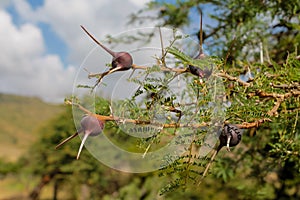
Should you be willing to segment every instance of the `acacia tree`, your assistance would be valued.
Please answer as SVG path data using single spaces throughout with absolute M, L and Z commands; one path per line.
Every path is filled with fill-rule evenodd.
M 290 2 L 293 7 L 291 11 L 289 6 L 279 4 L 275 1 L 250 1 L 246 3 L 239 1 L 208 1 L 221 11 L 217 16 L 213 16 L 220 24 L 216 27 L 212 27 L 204 38 L 214 38 L 211 42 L 211 50 L 223 49 L 215 54 L 225 59 L 211 57 L 195 60 L 184 53 L 185 49 L 179 49 L 181 43 L 176 42 L 185 40 L 183 36 L 174 34 L 170 44 L 163 46 L 161 57 L 157 58 L 157 64 L 146 66 L 131 65 L 131 69 L 141 70 L 138 76 L 131 77 L 128 81 L 139 86 L 131 96 L 119 101 L 112 101 L 110 105 L 105 101 L 95 102 L 95 112 L 83 108 L 84 102 L 78 102 L 73 99 L 65 101 L 84 113 L 95 116 L 100 120 L 105 121 L 105 125 L 108 130 L 105 134 L 117 142 L 121 137 L 121 143 L 129 143 L 125 148 L 134 152 L 141 152 L 145 157 L 160 148 L 173 138 L 181 151 L 172 158 L 172 154 L 163 157 L 160 175 L 170 180 L 166 185 L 162 185 L 160 190 L 166 199 L 180 198 L 179 194 L 171 192 L 179 188 L 186 189 L 191 196 L 202 196 L 205 186 L 214 186 L 216 191 L 222 190 L 229 199 L 233 193 L 235 197 L 243 199 L 260 198 L 298 198 L 300 194 L 299 163 L 300 140 L 298 135 L 300 130 L 299 126 L 300 88 L 300 65 L 297 48 L 299 37 L 290 37 L 299 31 L 294 20 L 300 8 L 296 0 Z M 219 137 L 220 131 L 224 130 L 224 124 L 231 124 L 238 128 L 245 129 L 242 143 L 231 153 L 224 153 L 213 162 L 210 154 L 201 156 L 201 146 L 205 146 L 207 137 L 212 135 L 214 139 Z M 188 12 L 203 1 L 179 1 L 175 4 L 151 2 L 148 9 L 155 9 L 159 6 L 159 18 L 162 25 L 171 25 L 179 28 L 189 23 Z M 276 26 L 287 26 L 292 28 L 282 30 L 281 37 L 291 38 L 284 43 L 273 40 L 269 42 L 278 33 L 272 29 L 264 28 L 261 23 L 256 23 L 265 12 L 267 17 L 277 20 L 278 13 L 287 19 Z M 241 50 L 245 45 L 249 51 L 251 45 L 256 46 L 260 42 L 268 49 L 280 46 L 273 51 L 269 51 L 269 61 L 264 63 L 251 61 L 239 60 L 248 56 L 247 52 Z M 128 125 L 129 129 L 135 131 L 134 127 L 151 127 L 155 134 L 136 140 L 125 134 L 123 124 Z M 144 187 L 149 182 L 145 181 L 136 181 L 138 186 L 131 184 L 120 189 L 119 198 L 123 198 L 137 188 Z M 172 84 L 177 83 L 180 79 L 182 88 L 179 93 L 174 92 Z M 194 66 L 198 67 L 202 75 L 196 77 L 189 66 Z M 91 178 L 102 171 L 86 170 Z M 207 174 L 207 168 L 212 174 L 212 178 L 201 180 Z M 61 159 L 64 163 L 67 158 L 44 156 L 53 160 Z M 61 168 L 69 172 L 75 169 L 79 162 L 72 167 Z M 141 199 L 150 196 L 150 192 L 139 194 Z M 109 106 L 113 106 L 117 112 L 109 112 Z M 258 38 L 258 30 L 262 30 L 263 35 Z M 231 59 L 237 62 L 229 62 L 229 46 Z M 58 138 L 53 136 L 55 142 L 59 142 Z M 94 183 L 96 183 L 102 178 L 98 177 Z M 104 78 L 102 74 L 94 76 Z M 88 169 L 93 165 L 86 165 Z M 98 78 L 97 83 L 102 83 Z
M 241 197 L 244 198 L 252 195 L 256 197 L 282 197 L 287 196 L 296 198 L 299 194 L 298 182 L 299 164 L 298 160 L 299 152 L 299 123 L 298 119 L 299 105 L 299 58 L 297 50 L 299 43 L 299 2 L 295 1 L 281 3 L 277 1 L 242 1 L 230 0 L 228 1 L 177 1 L 176 4 L 161 2 L 151 2 L 145 10 L 140 12 L 136 15 L 132 15 L 132 22 L 144 23 L 148 17 L 151 20 L 158 20 L 158 26 L 165 26 L 169 25 L 179 28 L 189 24 L 189 13 L 201 3 L 213 6 L 218 12 L 209 15 L 217 21 L 217 25 L 213 27 L 208 26 L 204 38 L 207 42 L 210 52 L 224 58 L 223 61 L 210 60 L 216 68 L 212 76 L 222 77 L 225 88 L 225 93 L 230 105 L 226 112 L 226 118 L 231 123 L 237 124 L 237 127 L 251 129 L 245 134 L 251 136 L 245 139 L 245 146 L 239 154 L 221 159 L 216 163 L 214 170 L 216 176 L 226 180 L 243 177 L 245 182 L 236 180 L 221 186 L 237 190 L 242 190 Z M 190 178 L 193 182 L 196 178 L 192 175 L 196 170 L 191 166 L 201 166 L 201 163 L 183 156 L 163 171 L 164 175 L 176 174 L 176 178 L 162 190 L 166 191 L 185 186 Z M 197 66 L 204 70 L 208 64 L 203 60 L 196 64 L 185 54 L 170 46 L 164 51 L 173 55 L 185 67 L 192 64 Z M 161 89 L 161 85 L 156 85 L 152 82 L 147 84 L 140 83 L 144 90 L 139 90 L 137 96 L 146 91 L 151 91 L 154 95 Z M 155 98 L 162 106 L 166 102 L 176 110 L 176 100 L 171 98 L 167 100 L 163 98 Z M 194 85 L 189 89 L 202 91 L 207 86 L 205 81 L 204 85 Z M 147 11 L 156 9 L 159 15 L 147 17 Z M 246 183 L 250 180 L 258 182 L 250 187 Z M 198 98 L 199 105 L 207 104 L 207 99 L 201 102 Z M 193 140 L 192 143 L 201 144 L 201 140 Z M 263 59 L 255 63 L 259 56 Z M 157 71 L 165 71 L 161 66 Z M 203 114 L 199 119 L 205 121 Z M 261 161 L 267 156 L 266 162 Z M 161 78 L 160 83 L 166 83 Z M 177 71 L 171 67 L 176 75 Z M 189 83 L 194 82 L 186 78 Z M 164 64 L 164 59 L 159 60 Z M 201 135 L 201 130 L 196 134 Z M 201 174 L 201 170 L 195 173 Z M 179 72 L 189 72 L 184 70 Z M 289 170 L 289 175 L 285 176 Z
M 132 124 L 144 127 L 151 126 L 157 133 L 139 140 L 139 148 L 146 154 L 164 145 L 168 138 L 175 138 L 176 147 L 182 150 L 178 155 L 164 154 L 160 175 L 169 177 L 173 179 L 161 189 L 161 194 L 166 194 L 172 196 L 169 192 L 179 188 L 199 187 L 212 164 L 214 155 L 201 155 L 202 151 L 201 146 L 207 145 L 207 137 L 218 138 L 226 129 L 226 124 L 238 128 L 251 130 L 245 132 L 246 137 L 238 152 L 217 160 L 211 169 L 216 178 L 221 178 L 223 182 L 220 187 L 235 191 L 239 198 L 271 198 L 280 197 L 297 198 L 299 178 L 297 175 L 299 171 L 299 136 L 298 116 L 299 108 L 299 78 L 300 71 L 298 58 L 296 52 L 290 54 L 283 63 L 252 63 L 239 61 L 240 66 L 228 63 L 227 59 L 221 60 L 215 57 L 207 57 L 196 60 L 185 54 L 183 50 L 179 50 L 176 42 L 185 38 L 175 34 L 169 45 L 163 48 L 161 57 L 157 58 L 158 64 L 150 66 L 139 66 L 133 63 L 131 68 L 142 71 L 135 77 L 131 77 L 128 81 L 139 85 L 131 97 L 111 103 L 116 108 L 117 112 L 113 112 L 108 115 L 93 113 L 71 99 L 67 103 L 80 108 L 84 112 L 95 117 L 107 123 L 111 122 L 116 126 Z M 174 81 L 181 84 L 180 94 L 171 92 Z M 196 66 L 199 73 L 195 75 L 189 66 Z M 163 120 L 155 120 L 158 114 Z M 257 183 L 249 186 L 249 181 Z M 288 170 L 289 176 L 284 175 Z M 143 101 L 136 101 L 139 97 Z M 100 78 L 105 77 L 99 74 Z
M 230 0 L 226 1 L 176 1 L 176 3 L 169 3 L 161 1 L 154 1 L 148 4 L 147 8 L 132 16 L 132 22 L 142 23 L 146 21 L 149 10 L 156 10 L 159 14 L 149 19 L 158 21 L 157 26 L 164 26 L 169 25 L 181 28 L 190 24 L 190 13 L 195 11 L 196 7 L 214 6 L 215 12 L 207 14 L 216 21 L 217 25 L 205 27 L 204 38 L 211 53 L 224 58 L 222 68 L 226 74 L 230 74 L 235 77 L 225 77 L 226 93 L 233 103 L 227 111 L 227 116 L 231 121 L 248 122 L 253 122 L 266 117 L 271 120 L 266 124 L 258 123 L 247 132 L 250 137 L 244 139 L 245 149 L 233 157 L 228 157 L 218 160 L 215 166 L 214 173 L 216 177 L 222 177 L 225 182 L 231 181 L 221 187 L 244 191 L 241 198 L 259 197 L 276 198 L 295 198 L 299 197 L 299 137 L 299 58 L 297 49 L 299 45 L 299 18 L 300 4 L 296 1 L 249 1 Z M 247 81 L 250 85 L 238 83 L 239 78 Z M 250 180 L 257 182 L 251 186 L 246 183 Z M 260 63 L 256 62 L 260 56 L 264 57 Z M 258 51 L 261 43 L 261 51 Z

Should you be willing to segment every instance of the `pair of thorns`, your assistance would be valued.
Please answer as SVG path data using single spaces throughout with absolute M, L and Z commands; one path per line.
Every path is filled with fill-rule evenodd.
M 103 73 L 89 74 L 88 77 L 90 78 L 94 77 L 98 77 L 98 79 L 95 85 L 91 88 L 93 89 L 99 85 L 104 77 L 117 71 L 125 71 L 131 69 L 131 68 L 136 69 L 146 69 L 148 68 L 144 66 L 140 66 L 133 64 L 133 59 L 131 55 L 127 52 L 121 51 L 123 52 L 115 52 L 105 46 L 101 43 L 91 34 L 87 31 L 85 27 L 81 25 L 81 28 L 88 34 L 91 39 L 108 53 L 113 57 L 111 65 L 111 69 Z M 166 68 L 167 71 L 175 71 L 176 73 L 180 73 L 189 72 L 193 74 L 202 78 L 207 78 L 211 75 L 212 71 L 212 68 L 211 70 L 207 69 L 207 68 L 203 70 L 197 67 L 191 65 L 186 69 L 174 69 Z M 200 12 L 201 16 L 200 25 L 200 30 L 199 34 L 200 36 L 200 40 L 199 44 L 200 48 L 199 54 L 194 58 L 196 59 L 202 59 L 206 57 L 207 56 L 203 53 L 203 49 L 202 45 L 203 41 L 202 26 L 202 12 Z M 161 36 L 161 31 L 160 34 Z

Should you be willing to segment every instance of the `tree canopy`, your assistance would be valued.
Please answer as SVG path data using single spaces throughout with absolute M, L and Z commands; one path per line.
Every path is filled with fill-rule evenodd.
M 146 9 L 136 13 L 131 16 L 131 22 L 135 22 L 147 24 L 147 19 L 156 21 L 158 26 L 169 26 L 178 28 L 182 28 L 190 25 L 193 18 L 191 14 L 195 12 L 197 7 L 202 8 L 204 14 L 210 17 L 216 23 L 208 24 L 204 27 L 205 34 L 203 39 L 207 41 L 207 48 L 212 54 L 224 58 L 230 50 L 230 58 L 234 60 L 240 59 L 244 60 L 246 59 L 257 60 L 259 51 L 260 42 L 266 54 L 267 61 L 282 61 L 286 59 L 288 54 L 296 51 L 300 41 L 299 32 L 299 22 L 300 2 L 291 0 L 287 1 L 268 0 L 264 1 L 258 0 L 251 1 L 233 0 L 216 1 L 212 0 L 205 1 L 199 0 L 190 0 L 186 1 L 176 0 L 176 3 L 165 1 L 151 1 Z M 150 11 L 156 11 L 157 15 L 153 15 Z

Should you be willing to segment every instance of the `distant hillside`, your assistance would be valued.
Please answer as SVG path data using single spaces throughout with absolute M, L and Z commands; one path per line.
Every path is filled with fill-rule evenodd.
M 38 127 L 45 123 L 48 120 L 52 118 L 63 111 L 63 105 L 54 105 L 44 102 L 38 98 L 4 94 L 0 94 L 0 125 L 1 129 L 0 138 L 0 158 L 4 158 L 8 160 L 13 161 L 17 159 L 28 147 L 37 137 L 39 133 L 36 131 Z

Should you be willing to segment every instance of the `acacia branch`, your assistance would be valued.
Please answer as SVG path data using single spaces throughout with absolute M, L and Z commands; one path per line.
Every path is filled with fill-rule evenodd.
M 300 96 L 300 90 L 292 90 L 289 92 L 283 94 L 273 93 L 268 93 L 261 90 L 258 90 L 253 93 L 250 93 L 247 95 L 250 99 L 250 97 L 257 96 L 261 98 L 272 98 L 277 100 L 274 106 L 267 114 L 270 116 L 274 116 L 277 112 L 277 111 L 281 104 L 284 100 L 291 97 L 295 97 Z M 281 86 L 282 88 L 282 85 Z
M 202 122 L 197 124 L 192 124 L 186 123 L 182 124 L 178 123 L 169 123 L 163 124 L 165 123 L 152 122 L 148 120 L 144 120 L 128 119 L 110 115 L 110 116 L 95 114 L 91 112 L 79 104 L 77 103 L 73 103 L 72 101 L 68 100 L 67 99 L 66 104 L 75 106 L 87 114 L 95 116 L 98 119 L 105 122 L 108 121 L 113 121 L 121 123 L 130 123 L 142 125 L 153 125 L 164 128 L 185 128 L 183 127 L 190 128 L 201 128 L 210 126 L 210 124 L 206 122 Z M 258 120 L 254 122 L 244 122 L 241 124 L 236 124 L 237 127 L 241 129 L 249 129 L 255 127 L 259 127 L 262 123 L 267 122 L 271 122 L 271 119 L 267 118 L 263 118 Z
M 300 85 L 299 83 L 285 84 L 277 85 L 273 83 L 270 83 L 270 87 L 271 86 L 275 88 L 286 89 L 298 89 L 298 90 L 300 89 Z
M 268 112 L 267 114 L 270 116 L 274 116 L 277 112 L 277 111 L 281 104 L 284 100 L 284 98 L 277 98 L 277 101 L 273 108 L 269 111 Z
M 187 124 L 171 123 L 165 124 L 156 122 L 152 122 L 148 120 L 144 120 L 130 119 L 110 115 L 110 116 L 95 114 L 91 112 L 79 104 L 77 103 L 75 103 L 67 99 L 66 104 L 75 106 L 77 107 L 84 112 L 89 115 L 91 115 L 102 121 L 106 122 L 107 121 L 113 121 L 121 123 L 130 123 L 142 125 L 153 125 L 165 128 L 172 128 L 185 127 L 189 127 L 198 128 L 205 127 L 209 126 L 209 124 L 205 122 L 204 122 L 197 124 Z
M 181 73 L 188 72 L 188 69 L 186 68 L 172 68 L 164 67 L 160 67 L 160 70 L 163 71 L 168 72 L 172 72 Z M 108 70 L 107 72 L 99 73 L 90 73 L 88 74 L 88 78 L 97 77 L 101 76 L 102 79 L 105 75 L 108 75 Z M 152 67 L 145 66 L 141 66 L 134 64 L 132 64 L 132 69 L 134 70 L 138 69 L 145 70 L 149 69 Z
M 76 106 L 81 110 L 87 114 L 90 114 L 88 115 L 92 114 L 92 112 L 80 105 L 80 104 L 72 102 L 71 100 L 67 100 L 66 99 L 65 104 L 69 105 L 73 105 Z
M 159 68 L 161 69 L 159 70 L 166 72 L 170 72 L 183 73 L 188 72 L 188 69 L 186 68 L 171 68 L 163 66 Z M 140 66 L 133 64 L 132 67 L 132 69 L 139 69 L 146 70 L 148 69 L 152 67 L 143 66 Z
M 205 122 L 204 122 L 197 124 L 187 124 L 173 123 L 163 124 L 165 123 L 152 122 L 148 120 L 144 120 L 128 119 L 115 116 L 107 116 L 95 114 L 92 115 L 98 119 L 104 121 L 113 121 L 121 123 L 130 123 L 142 125 L 154 125 L 159 127 L 168 128 L 172 128 L 187 127 L 198 128 L 205 127 L 209 126 L 209 124 Z
M 271 122 L 272 120 L 268 118 L 264 118 L 257 120 L 253 122 L 244 122 L 241 124 L 236 124 L 237 127 L 241 129 L 248 129 L 256 127 L 259 127 L 262 123 L 267 122 Z
M 222 72 L 220 73 L 215 74 L 220 77 L 226 78 L 226 79 L 231 81 L 235 81 L 242 85 L 246 87 L 249 87 L 250 85 L 250 83 L 248 83 L 244 81 L 243 81 L 240 79 L 236 77 L 234 77 L 226 73 Z
M 273 93 L 269 93 L 259 90 L 258 90 L 254 93 L 249 93 L 250 98 L 251 97 L 254 96 L 258 96 L 262 98 L 268 98 L 266 97 L 277 98 L 284 99 L 294 96 L 300 96 L 300 90 L 292 90 L 289 92 L 283 94 Z

